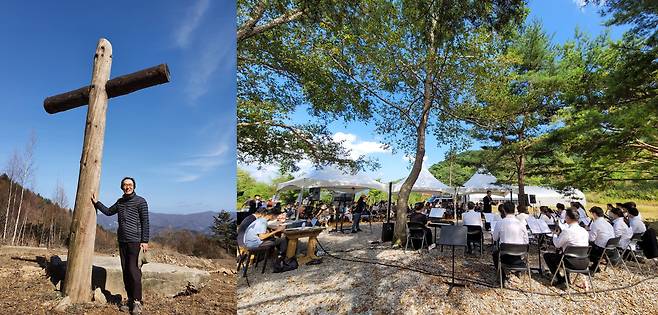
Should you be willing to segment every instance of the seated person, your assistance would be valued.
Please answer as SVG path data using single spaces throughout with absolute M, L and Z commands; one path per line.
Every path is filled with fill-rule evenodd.
M 621 237 L 619 247 L 623 250 L 627 248 L 633 235 L 633 232 L 628 225 L 624 222 L 624 215 L 622 209 L 613 207 L 609 212 L 608 215 L 612 221 L 615 237 Z
M 555 224 L 555 220 L 553 214 L 553 212 L 546 206 L 540 206 L 540 211 L 541 213 L 539 219 L 542 220 L 548 224 L 546 225 L 553 225 Z
M 643 222 L 639 214 L 638 208 L 632 207 L 628 210 L 628 216 L 629 224 L 633 234 L 642 233 L 646 232 L 646 226 Z
M 475 204 L 469 201 L 467 204 L 468 211 L 464 212 L 462 216 L 463 218 L 463 226 L 477 226 L 481 227 L 483 226 L 481 217 L 481 213 L 475 211 Z M 480 243 L 481 239 L 481 234 L 467 234 L 467 253 L 472 253 L 472 243 Z M 482 244 L 479 245 L 482 246 Z
M 243 219 L 237 230 L 237 239 L 238 247 L 245 247 L 244 242 L 244 236 L 247 229 L 257 218 L 254 212 Z
M 590 225 L 589 237 L 589 241 L 592 248 L 589 256 L 592 263 L 589 270 L 593 271 L 597 269 L 598 263 L 605 249 L 608 240 L 615 237 L 614 230 L 612 226 L 604 217 L 603 209 L 595 206 L 590 209 L 590 213 L 592 214 L 592 221 Z M 612 250 L 607 254 L 612 257 Z M 611 257 L 609 258 L 613 259 L 615 258 Z
M 579 225 L 579 216 L 577 211 L 569 209 L 566 213 L 565 217 L 568 228 L 564 230 L 558 230 L 558 233 L 553 235 L 553 243 L 558 251 L 563 251 L 568 247 L 572 246 L 585 247 L 589 245 L 588 240 L 589 236 L 587 231 Z M 545 253 L 543 256 L 547 266 L 551 272 L 551 274 L 555 274 L 558 268 L 559 263 L 562 258 L 562 253 Z M 590 261 L 586 258 L 582 259 L 578 259 L 565 257 L 564 262 L 567 268 L 576 269 L 584 269 L 588 266 Z M 565 277 L 560 274 L 556 275 L 556 280 L 555 284 L 560 284 L 565 282 Z
M 492 221 L 499 221 L 506 217 L 504 203 L 502 203 L 498 205 L 498 211 L 494 216 L 494 220 Z
M 285 227 L 283 224 L 268 233 L 267 222 L 281 214 L 274 209 L 267 210 L 263 209 L 258 211 L 254 214 L 256 218 L 248 227 L 244 235 L 244 244 L 249 249 L 254 249 L 272 246 L 273 244 L 278 250 L 278 258 L 285 257 L 287 246 L 287 239 L 284 237 L 276 237 L 276 235 L 284 231 Z
M 527 221 L 526 221 L 529 216 L 527 206 L 523 205 L 519 205 L 517 206 L 518 214 L 516 215 L 516 219 L 520 221 L 522 224 L 527 225 Z
M 433 237 L 431 229 L 427 227 L 428 219 L 424 212 L 424 205 L 421 203 L 414 205 L 414 212 L 411 213 L 409 217 L 409 222 L 414 223 L 418 223 L 416 224 L 422 225 L 423 229 L 425 232 L 425 244 L 429 245 L 433 244 Z M 414 248 L 419 248 L 420 244 L 414 244 Z
M 561 203 L 557 203 L 556 206 L 558 214 L 559 212 L 559 217 L 562 223 L 563 221 L 563 224 L 566 220 L 566 212 L 565 205 Z M 580 214 L 579 215 L 580 217 Z
M 514 216 L 514 203 L 508 202 L 503 205 L 506 215 L 497 225 L 492 237 L 494 242 L 510 244 L 528 244 L 529 240 L 526 225 L 522 223 Z M 502 262 L 508 265 L 520 266 L 525 266 L 525 264 L 520 256 L 508 255 L 503 255 L 501 258 Z M 497 270 L 498 266 L 498 248 L 495 248 L 492 254 L 493 258 L 494 266 Z M 506 277 L 503 273 L 503 281 Z

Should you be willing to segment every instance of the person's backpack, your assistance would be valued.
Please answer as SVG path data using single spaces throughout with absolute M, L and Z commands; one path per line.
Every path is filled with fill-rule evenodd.
M 658 257 L 658 245 L 656 239 L 656 231 L 652 228 L 648 228 L 642 236 L 641 247 L 646 258 L 650 259 Z
M 273 273 L 279 273 L 297 269 L 298 267 L 298 263 L 296 257 L 293 257 L 289 259 L 285 259 L 281 257 L 280 257 L 276 259 L 275 260 L 273 264 Z

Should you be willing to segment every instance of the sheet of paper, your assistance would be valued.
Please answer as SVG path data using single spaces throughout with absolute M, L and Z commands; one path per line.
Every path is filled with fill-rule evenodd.
M 489 223 L 493 222 L 494 218 L 494 214 L 492 213 L 483 213 L 483 214 L 485 218 L 485 222 Z
M 561 230 L 565 230 L 569 228 L 569 225 L 565 223 L 559 222 L 561 223 L 558 223 L 559 226 Z
M 546 221 L 542 220 L 537 220 L 538 224 L 539 222 L 539 228 L 540 226 L 541 233 L 547 234 L 552 232 L 548 225 Z
M 432 208 L 430 212 L 429 217 L 436 218 L 443 218 L 446 209 L 442 208 Z
M 503 221 L 492 221 L 491 224 L 491 231 L 492 235 L 493 235 L 496 229 L 498 224 Z
M 539 224 L 538 220 L 533 217 L 528 217 L 526 220 L 526 222 L 532 234 L 540 234 L 542 233 L 541 228 Z
M 589 226 L 590 222 L 591 222 L 590 218 L 589 218 L 585 216 L 580 218 L 580 222 L 582 222 L 585 226 Z

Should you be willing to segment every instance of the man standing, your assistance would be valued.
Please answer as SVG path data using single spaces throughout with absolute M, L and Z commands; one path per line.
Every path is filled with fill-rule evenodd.
M 355 207 L 354 206 L 352 221 L 353 221 L 351 234 L 352 233 L 356 233 L 362 231 L 359 227 L 360 219 L 362 213 L 363 213 L 367 206 L 366 201 L 366 195 L 361 195 Z
M 492 202 L 493 200 L 491 196 L 491 192 L 492 191 L 488 190 L 486 195 L 483 199 L 483 205 L 484 203 L 483 212 L 486 213 L 491 213 L 492 211 Z
M 133 178 L 127 177 L 121 180 L 121 189 L 124 195 L 115 202 L 112 206 L 108 208 L 99 201 L 98 201 L 93 193 L 91 199 L 96 209 L 108 216 L 118 214 L 118 228 L 117 232 L 119 244 L 119 250 L 123 275 L 124 286 L 128 296 L 127 305 L 123 306 L 122 310 L 130 310 L 131 314 L 141 314 L 142 308 L 142 295 L 141 272 L 138 259 L 139 260 L 140 251 L 148 251 L 149 232 L 149 227 L 148 206 L 146 200 L 135 193 L 136 183 Z
M 254 196 L 254 199 L 250 200 L 249 203 L 249 214 L 254 214 L 257 210 L 257 209 L 261 208 L 262 205 L 261 200 L 261 196 L 257 194 L 257 195 Z

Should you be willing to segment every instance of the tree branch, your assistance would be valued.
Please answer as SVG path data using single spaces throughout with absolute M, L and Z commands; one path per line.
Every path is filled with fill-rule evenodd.
M 261 19 L 265 9 L 265 4 L 263 0 L 255 10 L 253 17 L 242 26 L 240 26 L 237 32 L 237 41 L 238 43 L 246 39 L 267 31 L 280 25 L 294 21 L 302 17 L 306 10 L 300 8 L 291 10 L 286 12 L 263 25 L 257 26 L 257 22 Z

